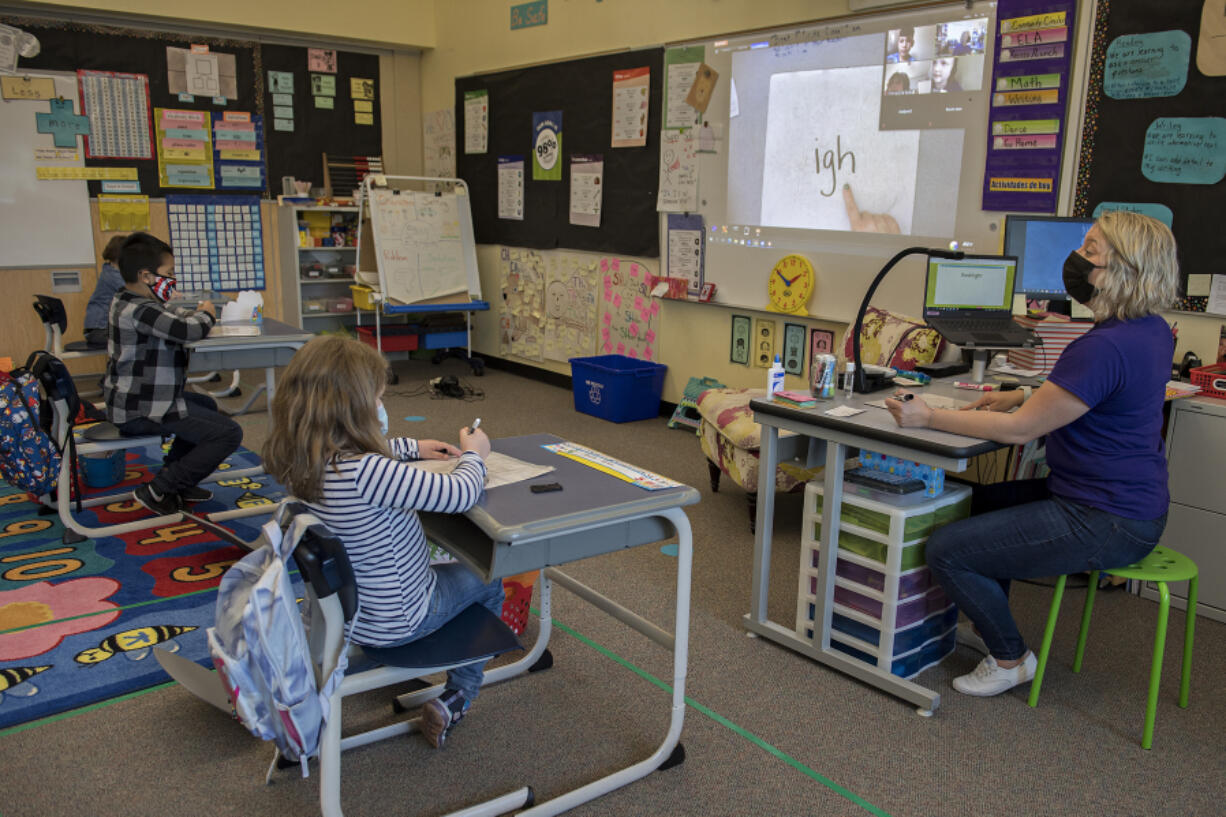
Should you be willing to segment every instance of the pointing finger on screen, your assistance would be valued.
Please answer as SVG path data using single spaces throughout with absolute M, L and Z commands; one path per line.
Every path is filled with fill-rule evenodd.
M 843 188 L 843 197 L 851 229 L 860 232 L 871 232 L 900 234 L 901 230 L 896 220 L 891 215 L 864 212 L 859 209 L 849 185 L 845 184 Z

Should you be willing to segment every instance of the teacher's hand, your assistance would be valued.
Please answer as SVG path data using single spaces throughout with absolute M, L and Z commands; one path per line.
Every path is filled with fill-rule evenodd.
M 916 397 L 910 393 L 900 393 L 885 400 L 885 405 L 900 427 L 924 428 L 929 426 L 933 409 L 921 398 Z M 898 399 L 903 397 L 915 399 Z
M 1006 412 L 1021 405 L 1025 397 L 1024 392 L 1020 390 L 998 391 L 986 392 L 978 399 L 961 407 L 960 411 L 975 410 L 985 410 L 999 412 Z
M 851 229 L 858 232 L 868 232 L 900 234 L 901 230 L 896 219 L 888 214 L 869 213 L 861 211 L 857 205 L 849 184 L 844 184 L 843 189 L 843 198 Z

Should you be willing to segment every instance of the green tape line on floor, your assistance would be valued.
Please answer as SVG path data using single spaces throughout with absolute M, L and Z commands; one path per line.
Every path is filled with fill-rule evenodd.
M 814 780 L 877 817 L 892 817 L 887 812 L 826 777 L 784 752 L 691 698 L 686 696 L 684 700 L 688 706 L 749 741 Z M 562 623 L 555 618 L 552 623 L 557 628 L 671 694 L 674 690 L 670 685 Z M 531 612 L 539 617 L 539 611 L 533 608 Z

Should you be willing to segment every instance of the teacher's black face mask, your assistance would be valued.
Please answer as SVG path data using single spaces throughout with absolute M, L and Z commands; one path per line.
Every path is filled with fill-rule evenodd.
M 1063 266 L 1063 281 L 1067 294 L 1083 305 L 1088 305 L 1098 290 L 1089 280 L 1089 276 L 1097 266 L 1074 250 L 1066 259 Z

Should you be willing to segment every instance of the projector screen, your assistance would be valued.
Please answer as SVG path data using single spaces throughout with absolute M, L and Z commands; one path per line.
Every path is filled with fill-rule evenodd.
M 996 4 L 981 1 L 854 18 L 790 29 L 702 41 L 704 62 L 719 75 L 706 111 L 693 122 L 699 137 L 698 199 L 706 236 L 705 280 L 717 284 L 713 302 L 755 309 L 766 307 L 766 274 L 778 259 L 793 252 L 806 256 L 817 269 L 817 288 L 808 308 L 812 316 L 849 321 L 875 273 L 902 247 L 961 247 L 979 253 L 999 252 L 1001 214 L 980 211 Z M 923 258 L 919 256 L 902 263 L 873 303 L 908 314 L 920 315 L 923 303 Z

